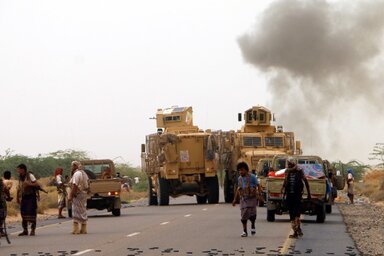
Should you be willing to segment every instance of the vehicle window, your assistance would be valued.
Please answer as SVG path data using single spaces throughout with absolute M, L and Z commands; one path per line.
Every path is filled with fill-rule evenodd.
M 165 118 L 164 116 L 164 121 L 168 122 L 169 121 L 180 121 L 180 116 L 166 116 Z
M 281 147 L 285 146 L 283 144 L 283 138 L 281 137 L 265 137 L 265 146 L 274 147 Z
M 277 164 L 277 169 L 280 170 L 286 168 L 286 160 L 284 159 L 278 159 Z
M 86 170 L 90 171 L 95 174 L 101 174 L 105 169 L 109 167 L 109 168 L 113 168 L 109 165 L 111 164 L 96 164 L 92 165 L 85 165 L 83 166 L 84 170 Z
M 261 137 L 243 137 L 243 146 L 250 147 L 261 147 Z
M 259 117 L 260 122 L 265 122 L 266 121 L 265 118 L 265 113 L 264 112 L 260 112 Z
M 252 122 L 252 112 L 248 112 L 247 115 L 247 120 L 248 122 Z

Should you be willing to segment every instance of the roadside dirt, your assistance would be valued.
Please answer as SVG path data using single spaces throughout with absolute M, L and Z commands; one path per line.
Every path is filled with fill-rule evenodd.
M 356 246 L 362 255 L 384 255 L 384 202 L 375 203 L 371 202 L 367 197 L 357 196 L 354 204 L 348 204 L 348 199 L 345 193 L 340 193 L 338 206 L 342 214 L 348 230 L 355 242 Z

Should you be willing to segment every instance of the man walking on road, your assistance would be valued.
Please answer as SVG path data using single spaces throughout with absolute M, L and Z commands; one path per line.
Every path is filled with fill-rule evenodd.
M 301 205 L 303 190 L 303 181 L 305 185 L 308 193 L 308 201 L 311 198 L 310 193 L 309 185 L 307 180 L 302 169 L 298 167 L 293 158 L 289 157 L 287 160 L 288 164 L 288 167 L 285 172 L 285 178 L 282 189 L 281 193 L 284 193 L 286 197 L 286 202 L 288 207 L 290 218 L 292 228 L 294 233 L 288 237 L 293 238 L 297 238 L 303 236 L 303 233 L 301 229 L 301 223 L 300 219 L 301 209 Z
M 71 189 L 70 193 L 68 197 L 68 201 L 72 203 L 73 225 L 73 229 L 72 234 L 87 234 L 87 219 L 88 221 L 87 214 L 86 206 L 87 198 L 87 194 L 89 187 L 89 180 L 87 174 L 81 169 L 81 165 L 79 161 L 74 161 L 71 163 L 72 177 L 70 183 Z M 81 224 L 81 228 L 79 232 L 79 224 Z
M 237 165 L 237 169 L 240 175 L 238 179 L 238 184 L 237 188 L 232 205 L 235 206 L 238 199 L 240 198 L 241 220 L 243 228 L 243 232 L 240 237 L 248 237 L 247 226 L 247 221 L 250 220 L 251 224 L 251 234 L 254 235 L 256 234 L 255 223 L 257 215 L 256 207 L 257 203 L 257 195 L 261 195 L 261 189 L 257 178 L 253 173 L 249 174 L 249 168 L 245 162 L 241 162 Z

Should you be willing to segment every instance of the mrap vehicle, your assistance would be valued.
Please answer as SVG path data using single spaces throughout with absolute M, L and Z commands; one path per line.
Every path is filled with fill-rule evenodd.
M 236 164 L 242 161 L 248 164 L 250 171 L 256 173 L 260 181 L 263 193 L 265 199 L 265 178 L 268 173 L 272 159 L 276 155 L 280 154 L 295 155 L 302 153 L 300 141 L 295 141 L 293 132 L 284 132 L 282 126 L 276 126 L 271 123 L 275 120 L 270 110 L 262 106 L 254 106 L 244 112 L 244 124 L 239 131 L 220 132 L 217 135 L 220 147 L 220 156 L 221 162 L 225 171 L 224 184 L 224 190 L 225 202 L 230 203 L 234 197 L 234 190 L 237 184 L 237 177 Z M 242 116 L 239 112 L 238 117 L 238 121 L 242 121 Z M 264 203 L 260 200 L 259 204 Z
M 211 204 L 219 203 L 219 184 L 217 175 L 216 156 L 216 145 L 214 137 L 209 130 L 205 131 L 201 131 L 198 127 L 193 125 L 193 114 L 192 107 L 172 107 L 164 109 L 158 109 L 156 115 L 157 133 L 151 134 L 146 136 L 146 143 L 142 145 L 142 170 L 147 174 L 148 180 L 148 201 L 149 205 L 169 205 L 169 197 L 177 197 L 182 195 L 195 196 L 198 204 L 203 204 L 207 202 Z

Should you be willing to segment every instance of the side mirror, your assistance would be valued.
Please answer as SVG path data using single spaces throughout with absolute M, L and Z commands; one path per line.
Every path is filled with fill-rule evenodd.
M 242 120 L 242 114 L 240 113 L 238 113 L 238 121 L 241 122 Z
M 145 153 L 145 144 L 141 144 L 141 152 L 144 153 Z

